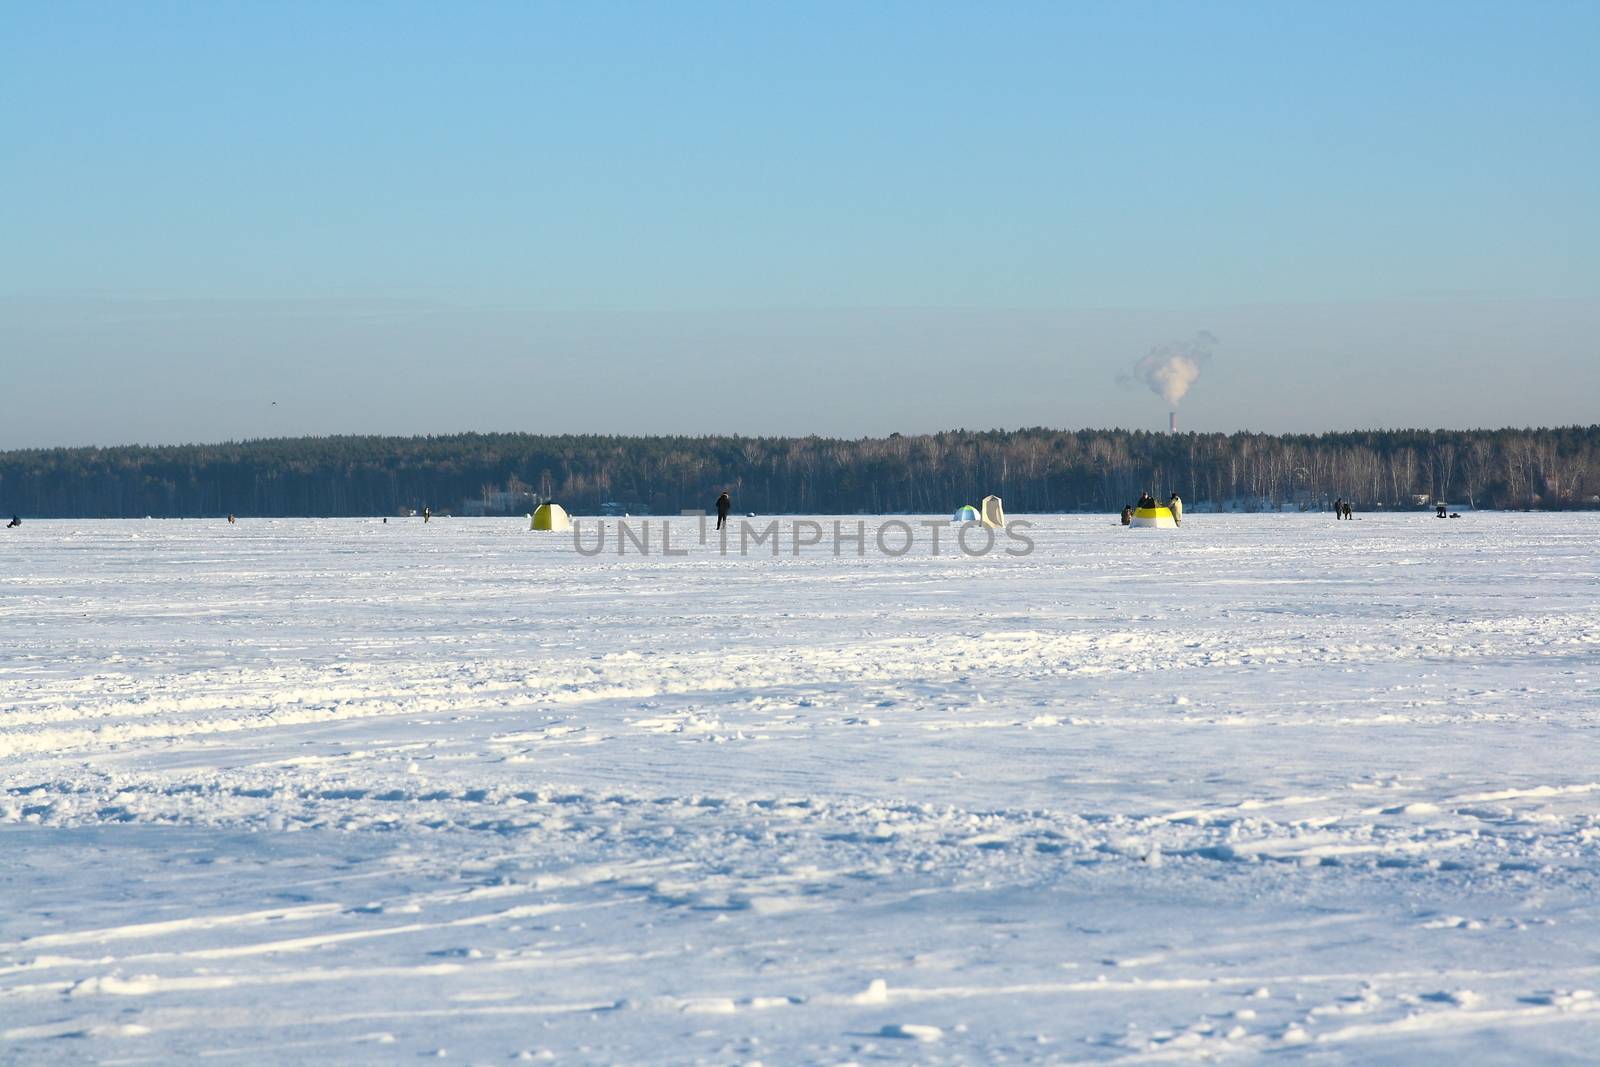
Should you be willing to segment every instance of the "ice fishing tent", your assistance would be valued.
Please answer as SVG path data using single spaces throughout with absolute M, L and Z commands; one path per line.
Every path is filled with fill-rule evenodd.
M 566 531 L 571 529 L 570 518 L 562 506 L 555 503 L 545 503 L 538 506 L 533 514 L 530 529 L 538 531 Z
M 1005 521 L 1001 498 L 990 494 L 982 500 L 982 512 L 980 520 L 984 526 L 994 528 L 1004 527 Z
M 964 505 L 954 513 L 951 521 L 954 523 L 966 523 L 970 522 L 975 523 L 981 521 L 981 516 L 977 509 L 970 505 Z
M 1134 510 L 1130 526 L 1135 527 L 1160 528 L 1176 529 L 1177 525 L 1171 510 L 1165 506 L 1139 507 Z

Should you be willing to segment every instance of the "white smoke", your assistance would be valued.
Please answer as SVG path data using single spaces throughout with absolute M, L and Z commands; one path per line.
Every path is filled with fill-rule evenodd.
M 1175 409 L 1198 378 L 1204 365 L 1211 358 L 1211 348 L 1219 340 L 1208 331 L 1200 331 L 1191 340 L 1156 347 L 1136 363 L 1129 374 L 1119 375 L 1119 382 L 1126 384 L 1141 382 L 1164 399 L 1170 409 Z

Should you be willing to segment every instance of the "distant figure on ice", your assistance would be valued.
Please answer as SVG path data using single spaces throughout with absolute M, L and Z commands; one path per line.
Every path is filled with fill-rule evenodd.
M 1126 526 L 1131 525 L 1133 510 L 1133 505 L 1125 505 L 1121 512 L 1121 525 Z
M 431 507 L 425 506 L 423 510 L 423 518 L 425 524 L 429 522 L 431 518 Z
M 1137 506 L 1142 509 L 1153 508 L 1157 506 L 1156 502 L 1151 493 L 1147 489 L 1141 496 Z
M 1353 520 L 1353 509 L 1351 503 L 1348 501 L 1344 501 L 1342 506 L 1343 514 L 1343 518 L 1349 520 Z
M 1175 524 L 1181 526 L 1183 509 L 1183 505 L 1181 499 L 1177 493 L 1173 492 L 1170 497 L 1167 506 L 1171 510 Z
M 7 526 L 7 528 L 19 527 L 21 523 L 20 517 L 14 514 Z
M 1337 498 L 1333 503 L 1333 509 L 1335 513 L 1336 520 L 1342 520 L 1344 517 L 1343 509 L 1344 505 L 1342 498 Z
M 1441 503 L 1437 505 L 1436 518 L 1447 518 L 1447 506 Z
M 228 524 L 236 524 L 236 519 L 234 515 L 230 513 L 227 517 Z
M 716 502 L 717 522 L 716 528 L 719 530 L 723 529 L 731 509 L 731 501 L 728 493 L 724 491 L 719 497 Z

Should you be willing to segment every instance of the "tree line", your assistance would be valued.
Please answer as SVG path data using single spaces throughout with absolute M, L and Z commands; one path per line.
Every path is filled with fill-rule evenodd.
M 208 445 L 97 447 L 18 450 L 0 453 L 0 511 L 38 517 L 323 516 L 391 515 L 426 506 L 437 512 L 519 513 L 552 498 L 578 515 L 614 511 L 663 514 L 710 506 L 719 492 L 729 490 L 738 510 L 765 513 L 944 513 L 994 492 L 1012 512 L 1115 512 L 1147 489 L 1161 496 L 1176 490 L 1189 504 L 1233 510 L 1324 507 L 1339 496 L 1364 509 L 1422 507 L 1436 500 L 1478 508 L 1600 508 L 1600 425 L 1541 429 L 1364 431 L 1303 435 L 1164 433 L 1118 430 L 957 431 L 878 438 L 464 434 L 418 437 L 346 436 L 251 440 Z

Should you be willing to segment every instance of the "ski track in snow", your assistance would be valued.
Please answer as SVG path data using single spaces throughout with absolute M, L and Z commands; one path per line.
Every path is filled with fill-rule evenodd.
M 456 1062 L 773 1063 L 1588 1062 L 1600 1033 L 1600 523 L 1594 515 L 1473 514 L 1465 518 L 1193 515 L 1181 531 L 1125 531 L 1103 517 L 1036 518 L 1032 556 L 963 556 L 835 557 L 826 545 L 739 560 L 693 545 L 687 557 L 578 557 L 566 536 L 529 534 L 514 520 L 31 521 L 0 541 L 0 901 L 0 1063 L 387 1063 L 424 1057 Z

